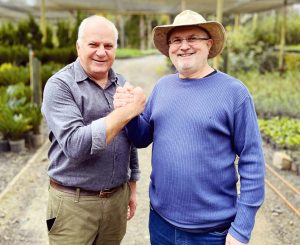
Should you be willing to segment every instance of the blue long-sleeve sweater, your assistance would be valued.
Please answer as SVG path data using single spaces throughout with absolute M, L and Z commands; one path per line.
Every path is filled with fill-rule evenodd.
M 256 213 L 263 201 L 264 195 L 264 161 L 259 130 L 255 110 L 251 96 L 245 86 L 238 80 L 219 71 L 213 75 L 199 79 L 180 79 L 177 74 L 166 76 L 159 80 L 150 96 L 143 114 L 130 122 L 127 126 L 127 130 L 129 137 L 138 148 L 145 147 L 153 142 L 152 151 L 152 168 L 150 188 L 150 198 L 153 208 L 165 219 L 177 227 L 189 229 L 201 229 L 213 227 L 232 222 L 229 233 L 242 242 L 248 242 L 253 228 Z M 236 184 L 238 180 L 238 173 L 240 177 L 240 194 L 238 197 Z M 234 163 L 237 155 L 239 157 L 237 174 Z

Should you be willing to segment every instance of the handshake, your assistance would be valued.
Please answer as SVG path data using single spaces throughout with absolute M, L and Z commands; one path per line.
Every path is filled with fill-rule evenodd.
M 113 105 L 114 103 L 114 108 L 120 110 L 126 110 L 127 114 L 128 112 L 131 118 L 132 118 L 140 114 L 144 111 L 146 101 L 146 97 L 143 91 L 140 87 L 134 87 L 127 82 L 126 82 L 124 86 L 122 87 L 117 87 L 116 92 L 113 98 L 114 98 Z

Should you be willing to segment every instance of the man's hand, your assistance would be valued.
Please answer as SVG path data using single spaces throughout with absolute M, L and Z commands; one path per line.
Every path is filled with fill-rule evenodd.
M 122 108 L 129 110 L 133 116 L 133 117 L 138 115 L 143 112 L 145 105 L 146 101 L 146 97 L 143 91 L 140 87 L 135 87 L 135 88 L 127 82 L 126 82 L 124 86 L 125 87 L 118 87 L 114 96 L 114 107 L 115 109 Z
M 127 220 L 129 220 L 134 216 L 137 204 L 136 195 L 136 182 L 129 182 L 129 184 L 131 192 L 129 203 L 128 205 Z
M 126 82 L 124 86 L 125 87 L 117 87 L 116 92 L 113 98 L 114 98 L 113 104 L 115 109 L 118 108 L 122 107 L 130 103 L 133 103 L 133 100 L 134 96 L 132 92 L 134 88 L 132 88 L 134 87 L 127 82 Z
M 237 240 L 228 233 L 226 238 L 226 242 L 225 245 L 246 245 L 245 243 L 241 243 L 241 242 Z
M 146 97 L 143 91 L 140 87 L 137 87 L 132 90 L 133 98 L 133 103 L 130 103 L 126 105 L 130 107 L 134 113 L 135 117 L 136 116 L 143 112 L 145 107 L 146 99 Z
M 131 85 L 127 84 L 122 88 L 117 88 L 117 91 L 114 97 L 114 103 L 115 109 L 109 114 L 105 117 L 106 131 L 106 144 L 110 144 L 114 138 L 130 120 L 135 117 L 142 113 L 145 107 L 146 97 L 141 88 L 139 87 L 133 88 Z

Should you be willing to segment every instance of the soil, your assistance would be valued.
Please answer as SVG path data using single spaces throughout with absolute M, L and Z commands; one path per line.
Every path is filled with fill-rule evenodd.
M 46 142 L 40 149 L 26 151 L 18 154 L 14 153 L 0 153 L 0 171 L 1 175 L 0 184 L 0 245 L 47 245 L 47 234 L 45 222 L 45 218 L 47 201 L 47 195 L 48 178 L 46 173 L 48 164 L 47 157 L 47 151 L 50 143 Z M 300 225 L 300 218 L 295 215 L 274 193 L 266 184 L 266 196 L 264 204 L 257 214 L 256 222 L 250 245 L 299 245 L 300 237 L 299 229 Z M 134 218 L 128 222 L 128 226 L 126 235 L 122 243 L 124 245 L 149 245 L 148 222 L 149 201 L 148 194 L 148 186 L 151 167 L 151 147 L 148 148 L 139 150 L 139 157 L 142 174 L 141 179 L 138 184 L 138 207 Z M 138 58 L 127 60 L 120 60 L 116 61 L 114 66 L 116 71 L 124 75 L 133 85 L 137 85 L 143 87 L 146 93 L 149 94 L 158 78 L 167 72 L 165 68 L 166 61 L 164 57 L 160 55 L 155 55 L 144 58 Z M 297 188 L 300 189 L 300 177 L 293 172 L 289 171 L 279 171 L 283 176 Z M 271 163 L 274 150 L 269 145 L 265 144 L 264 147 L 266 162 Z M 297 204 L 297 208 L 300 209 L 300 197 L 295 195 L 290 194 L 289 197 Z M 267 170 L 267 178 L 271 177 Z

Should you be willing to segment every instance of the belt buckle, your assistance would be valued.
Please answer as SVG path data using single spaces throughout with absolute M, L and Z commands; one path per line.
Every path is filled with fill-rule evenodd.
M 109 191 L 109 189 L 104 190 L 106 189 L 103 190 L 99 192 L 99 197 L 102 198 L 109 198 L 110 196 L 113 192 L 111 191 Z

